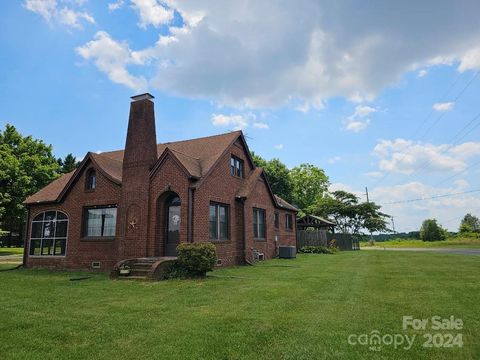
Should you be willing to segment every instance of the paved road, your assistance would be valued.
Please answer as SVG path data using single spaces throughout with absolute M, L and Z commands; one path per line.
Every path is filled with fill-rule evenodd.
M 449 253 L 453 254 L 472 255 L 480 255 L 480 249 L 446 248 L 393 248 L 371 247 L 364 247 L 360 250 L 378 250 L 383 251 L 381 250 L 396 251 L 402 251 L 425 252 L 432 252 Z

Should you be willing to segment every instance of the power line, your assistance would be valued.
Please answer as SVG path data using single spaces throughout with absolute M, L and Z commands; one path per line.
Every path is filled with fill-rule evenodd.
M 480 164 L 480 160 L 469 166 L 463 170 L 452 175 L 440 181 L 433 185 L 433 187 L 435 187 L 439 185 L 444 183 L 449 180 L 456 177 L 461 174 L 466 172 L 468 170 Z
M 461 97 L 474 81 L 480 73 L 479 69 L 469 81 L 456 96 L 453 101 L 456 102 Z M 430 131 L 443 117 L 447 113 L 443 112 L 434 122 L 421 136 L 418 141 L 422 140 Z M 437 102 L 442 102 L 450 91 L 458 81 L 462 75 L 459 75 L 453 83 L 449 86 L 447 90 L 444 94 Z M 378 180 L 376 185 L 377 187 L 384 182 L 387 177 L 393 172 L 393 169 L 387 172 L 384 177 Z M 422 124 L 418 127 L 416 131 L 419 131 L 421 128 L 427 121 L 434 112 L 433 107 L 429 113 L 427 117 L 423 120 Z M 403 154 L 403 156 L 397 161 L 403 161 L 408 154 L 408 151 Z M 460 130 L 463 131 L 465 127 Z M 472 121 L 476 119 L 474 118 Z M 474 130 L 472 129 L 470 132 Z
M 473 189 L 475 190 L 471 190 L 462 192 L 454 193 L 439 195 L 434 196 L 425 198 L 420 198 L 404 200 L 397 201 L 386 203 L 381 204 L 383 205 L 389 205 L 407 203 L 421 201 L 429 200 L 453 196 L 466 194 L 470 193 L 479 192 L 480 190 L 480 189 Z
M 438 154 L 439 156 L 444 154 L 448 151 L 454 146 L 456 145 L 468 135 L 475 130 L 476 130 L 476 128 L 480 126 L 480 122 L 477 124 L 472 128 L 464 134 L 449 146 L 442 151 Z M 405 179 L 403 180 L 406 180 L 417 174 L 423 170 L 428 168 L 431 163 L 432 163 L 432 159 L 430 157 L 430 159 L 426 161 L 418 168 Z M 449 143 L 458 136 L 475 121 L 475 120 L 480 119 L 480 113 L 478 113 L 475 117 L 449 140 L 447 142 Z

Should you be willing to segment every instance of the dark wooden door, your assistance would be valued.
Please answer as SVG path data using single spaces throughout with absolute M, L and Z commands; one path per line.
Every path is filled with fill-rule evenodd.
M 180 199 L 177 197 L 173 197 L 167 203 L 166 235 L 165 256 L 177 256 L 177 251 L 176 249 L 179 243 L 179 235 L 181 219 L 180 212 Z

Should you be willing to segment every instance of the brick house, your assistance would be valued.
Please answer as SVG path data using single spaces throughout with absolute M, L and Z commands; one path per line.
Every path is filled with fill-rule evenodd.
M 122 259 L 176 256 L 176 246 L 181 242 L 213 242 L 216 246 L 220 265 L 242 264 L 261 253 L 267 259 L 276 257 L 279 245 L 296 245 L 296 208 L 273 194 L 262 169 L 253 164 L 245 139 L 241 131 L 189 140 L 157 144 L 156 139 L 153 96 L 144 94 L 132 97 L 125 150 L 106 152 L 98 154 L 89 152 L 76 170 L 59 178 L 26 200 L 28 210 L 27 237 L 24 262 L 26 267 L 44 267 L 86 269 L 94 267 L 107 271 Z

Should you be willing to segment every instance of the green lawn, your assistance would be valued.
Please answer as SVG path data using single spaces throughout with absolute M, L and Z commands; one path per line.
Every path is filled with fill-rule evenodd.
M 68 281 L 73 277 L 86 274 L 37 270 L 19 270 L 0 272 L 0 359 L 295 359 L 480 359 L 479 279 L 480 257 L 448 254 L 358 251 L 327 255 L 302 255 L 295 260 L 273 260 L 251 267 L 239 267 L 216 270 L 206 280 L 150 282 L 112 281 L 102 274 L 92 275 L 91 279 L 80 281 Z M 464 330 L 452 332 L 463 334 L 464 347 L 440 349 L 422 348 L 424 331 L 402 330 L 403 315 L 429 319 L 436 315 L 446 318 L 452 315 L 463 320 Z M 386 345 L 378 352 L 359 345 L 351 347 L 346 340 L 350 334 L 368 334 L 375 329 L 382 334 L 397 334 L 418 335 L 411 350 L 395 349 Z
M 376 242 L 374 247 L 401 248 L 406 248 L 404 247 L 413 248 L 480 248 L 480 238 L 464 237 L 457 237 L 441 241 L 425 242 L 421 240 L 410 240 L 406 239 L 390 240 L 382 242 Z M 368 242 L 360 242 L 360 247 L 369 247 Z
M 23 247 L 19 248 L 20 247 L 6 247 L 4 248 L 0 247 L 0 256 L 13 255 L 22 255 L 24 250 Z

